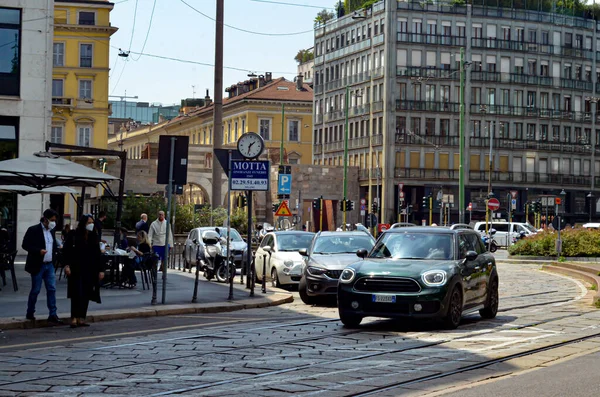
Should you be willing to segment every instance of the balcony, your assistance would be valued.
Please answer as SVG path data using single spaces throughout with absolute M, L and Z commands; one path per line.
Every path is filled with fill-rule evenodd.
M 373 102 L 373 112 L 379 112 L 383 111 L 383 105 L 384 105 L 383 101 L 376 101 L 378 102 Z
M 593 83 L 591 82 L 561 78 L 560 81 L 562 89 L 563 88 L 578 90 L 585 91 L 592 91 L 593 89 Z
M 52 105 L 58 107 L 67 107 L 72 108 L 74 105 L 74 100 L 73 98 L 61 97 L 52 97 Z
M 374 145 L 382 145 L 383 141 L 383 135 L 379 134 L 377 135 L 372 135 L 371 138 L 371 144 Z
M 543 109 L 532 107 L 527 107 L 500 105 L 493 105 L 471 104 L 470 109 L 471 116 L 474 117 L 479 114 L 485 117 L 485 115 L 499 115 L 515 117 L 524 117 L 540 119 L 548 119 L 560 121 L 588 122 L 591 120 L 591 116 L 586 116 L 586 112 L 576 112 L 563 110 Z M 481 111 L 481 106 L 486 106 L 486 111 L 484 115 Z
M 396 100 L 396 111 L 416 111 L 439 112 L 443 112 L 458 113 L 460 110 L 460 103 L 441 102 L 425 101 L 401 100 Z
M 429 180 L 444 180 L 442 181 L 458 180 L 458 170 L 446 170 L 434 169 L 412 168 L 398 168 L 398 167 L 394 169 L 394 178 L 406 179 Z
M 524 52 L 548 55 L 552 55 L 555 53 L 554 46 L 547 44 L 532 43 L 528 42 L 493 38 L 471 38 L 471 44 L 473 48 L 482 48 L 504 50 L 515 52 Z
M 471 80 L 474 81 L 495 82 L 499 82 L 513 84 L 533 85 L 540 86 L 559 86 L 559 79 L 554 79 L 548 76 L 539 76 L 523 74 L 509 73 L 503 73 L 487 71 L 471 71 Z
M 396 149 L 399 150 L 403 149 L 403 145 L 418 145 L 422 146 L 443 148 L 448 147 L 458 147 L 460 141 L 458 136 L 438 135 L 419 135 L 403 133 L 398 133 L 396 136 Z
M 321 124 L 323 121 L 323 115 L 321 114 L 316 114 L 315 117 L 315 124 Z
M 338 141 L 334 142 L 324 143 L 324 151 L 327 152 L 343 151 L 344 147 L 343 141 Z
M 323 149 L 322 144 L 315 144 L 317 143 L 313 144 L 313 155 L 317 155 L 322 154 Z
M 397 77 L 416 77 L 429 78 L 442 79 L 459 80 L 460 74 L 458 69 L 452 69 L 430 68 L 425 67 L 403 66 L 397 66 Z
M 372 168 L 371 170 L 367 169 L 360 169 L 359 172 L 359 178 L 361 181 L 365 181 L 370 179 L 371 177 L 374 181 L 377 180 L 377 179 L 378 174 L 381 178 L 381 168 Z
M 397 6 L 399 10 L 409 10 L 430 12 L 450 14 L 463 15 L 467 15 L 467 7 L 464 5 L 445 5 L 440 3 L 436 4 L 423 2 L 399 1 Z
M 439 35 L 418 33 L 398 32 L 397 35 L 397 41 L 400 42 L 410 43 L 427 44 L 443 45 L 459 47 L 466 47 L 466 37 L 453 36 Z
M 328 113 L 326 113 L 324 118 L 326 122 L 327 122 L 344 119 L 345 117 L 345 115 L 343 111 L 337 110 L 339 111 L 332 111 Z
M 574 58 L 579 58 L 592 60 L 593 58 L 593 52 L 594 51 L 581 48 L 577 48 L 566 46 L 562 46 L 561 49 L 561 55 L 565 57 Z
M 349 110 L 349 116 L 353 117 L 355 116 L 359 116 L 367 114 L 370 112 L 370 105 L 368 104 L 363 104 L 365 105 L 351 107 Z
M 532 150 L 550 152 L 568 153 L 589 155 L 591 152 L 591 146 L 587 144 L 564 143 L 551 141 L 541 141 L 513 138 L 494 138 L 493 146 L 498 149 L 521 150 Z M 487 148 L 490 146 L 489 137 L 471 137 L 469 140 L 471 147 L 476 147 Z
M 589 187 L 591 182 L 591 177 L 589 176 L 566 175 L 558 174 L 522 172 L 499 171 L 492 171 L 492 182 L 496 182 L 536 184 L 543 184 L 563 186 L 582 186 Z M 489 180 L 489 172 L 483 171 L 469 171 L 469 180 L 472 182 L 483 182 L 487 183 Z
M 363 137 L 355 137 L 349 140 L 349 148 L 353 149 L 360 148 L 364 148 L 369 146 L 369 137 L 365 136 L 361 136 Z

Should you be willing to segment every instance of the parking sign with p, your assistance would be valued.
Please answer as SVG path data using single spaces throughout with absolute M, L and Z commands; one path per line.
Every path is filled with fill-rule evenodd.
M 291 193 L 291 185 L 292 179 L 291 174 L 279 174 L 278 177 L 278 193 L 276 194 L 285 195 L 290 195 Z

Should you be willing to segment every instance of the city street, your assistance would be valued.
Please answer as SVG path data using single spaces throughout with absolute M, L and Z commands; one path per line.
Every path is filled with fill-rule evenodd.
M 175 394 L 216 396 L 339 395 L 423 395 L 438 391 L 451 392 L 460 387 L 482 380 L 504 376 L 565 357 L 600 348 L 597 326 L 600 314 L 591 307 L 586 287 L 578 281 L 540 271 L 536 265 L 499 264 L 501 303 L 497 319 L 484 321 L 477 315 L 465 317 L 457 331 L 440 331 L 436 324 L 424 323 L 409 324 L 385 320 L 366 321 L 360 329 L 344 329 L 338 319 L 335 307 L 308 307 L 301 302 L 296 293 L 294 303 L 276 307 L 210 315 L 188 315 L 98 323 L 87 329 L 58 328 L 8 331 L 0 335 L 0 395 L 159 395 Z M 543 351 L 535 350 L 550 346 L 555 348 Z

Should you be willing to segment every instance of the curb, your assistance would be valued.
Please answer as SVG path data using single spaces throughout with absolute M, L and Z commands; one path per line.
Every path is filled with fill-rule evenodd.
M 576 278 L 582 279 L 596 287 L 596 291 L 593 297 L 593 302 L 592 302 L 595 307 L 600 307 L 600 291 L 598 291 L 600 284 L 600 277 L 594 273 L 594 274 L 586 271 L 564 266 L 548 265 L 544 265 L 541 269 L 557 273 Z M 577 267 L 575 264 L 573 267 Z
M 293 295 L 287 291 L 279 290 L 272 295 L 251 298 L 229 302 L 229 301 L 216 303 L 198 304 L 185 304 L 148 306 L 137 308 L 118 310 L 95 311 L 88 315 L 86 319 L 89 322 L 98 322 L 137 318 L 146 318 L 160 316 L 206 313 L 223 313 L 246 309 L 261 308 L 280 305 L 293 302 Z M 53 324 L 49 324 L 46 319 L 33 321 L 11 318 L 0 318 L 0 330 L 23 329 L 40 328 L 54 326 Z

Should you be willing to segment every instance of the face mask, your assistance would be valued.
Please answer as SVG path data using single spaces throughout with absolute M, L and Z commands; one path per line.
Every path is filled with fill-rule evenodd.
M 56 226 L 56 222 L 52 221 L 50 221 L 48 225 L 48 229 L 51 230 L 53 230 Z
M 94 228 L 94 224 L 92 223 L 86 225 L 86 230 L 91 231 L 93 231 Z

